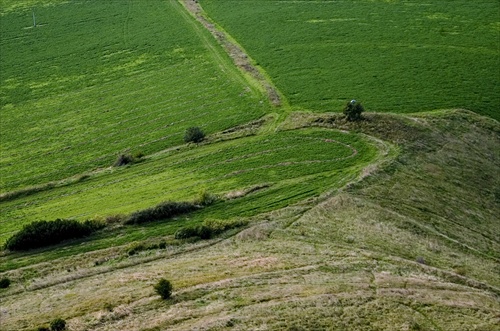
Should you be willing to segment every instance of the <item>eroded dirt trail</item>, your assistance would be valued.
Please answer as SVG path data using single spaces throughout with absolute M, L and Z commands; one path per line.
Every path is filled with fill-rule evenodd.
M 197 1 L 189 0 L 179 0 L 186 10 L 210 32 L 233 60 L 235 64 L 240 70 L 249 75 L 266 94 L 269 100 L 273 106 L 278 107 L 287 106 L 287 102 L 283 96 L 269 79 L 262 72 L 263 70 L 256 67 L 251 59 L 246 53 L 241 46 L 231 39 L 229 35 L 219 27 L 212 23 Z

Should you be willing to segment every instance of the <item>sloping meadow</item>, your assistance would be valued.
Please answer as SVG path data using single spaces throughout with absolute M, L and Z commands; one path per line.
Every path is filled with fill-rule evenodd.
M 182 143 L 184 130 L 191 126 L 199 126 L 208 134 L 260 117 L 267 111 L 267 104 L 261 102 L 261 95 L 250 87 L 231 65 L 228 56 L 214 55 L 215 50 L 223 54 L 209 34 L 197 25 L 190 24 L 182 15 L 180 5 L 174 1 L 129 1 L 119 5 L 113 1 L 34 2 L 24 6 L 8 3 L 0 9 L 2 37 L 0 41 L 1 56 L 0 67 L 1 146 L 0 173 L 2 193 L 66 178 L 93 169 L 112 165 L 118 154 L 126 152 L 148 154 Z
M 342 185 L 356 178 L 364 167 L 377 156 L 377 149 L 367 140 L 357 135 L 322 129 L 282 131 L 272 135 L 256 136 L 198 146 L 187 149 L 165 153 L 131 166 L 116 168 L 74 184 L 49 190 L 25 197 L 3 202 L 0 221 L 2 225 L 0 237 L 2 242 L 25 223 L 41 219 L 74 218 L 83 220 L 99 216 L 104 217 L 121 213 L 130 213 L 169 200 L 182 201 L 195 199 L 202 189 L 227 199 L 222 207 L 212 211 L 211 216 L 222 218 L 241 216 L 250 216 L 282 207 Z M 236 193 L 252 187 L 262 187 L 257 191 L 246 196 Z

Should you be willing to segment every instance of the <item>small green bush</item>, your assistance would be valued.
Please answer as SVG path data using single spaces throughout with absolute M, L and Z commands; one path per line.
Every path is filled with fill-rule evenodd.
M 361 113 L 364 112 L 364 108 L 361 103 L 360 103 L 355 100 L 350 100 L 352 101 L 348 102 L 343 111 L 344 115 L 346 115 L 347 120 L 352 121 L 357 121 L 361 119 L 362 118 Z
M 50 326 L 51 331 L 61 331 L 66 330 L 66 321 L 60 318 L 58 318 L 51 321 Z
M 0 288 L 8 288 L 10 286 L 11 282 L 9 278 L 8 278 L 5 277 L 0 280 Z
M 45 326 L 41 326 L 37 328 L 36 331 L 49 331 L 51 330 L 47 327 Z
M 171 284 L 168 280 L 162 278 L 159 281 L 154 287 L 155 291 L 164 299 L 169 299 L 171 296 L 172 292 L 172 288 L 173 288 Z
M 195 210 L 198 208 L 196 204 L 189 202 L 174 202 L 168 201 L 160 204 L 154 207 L 138 211 L 133 213 L 126 219 L 125 224 L 138 224 L 156 221 L 181 215 Z
M 174 235 L 175 239 L 186 239 L 194 237 L 198 237 L 198 231 L 197 226 L 187 226 L 177 230 Z
M 215 232 L 212 228 L 209 227 L 204 224 L 197 226 L 197 236 L 204 240 L 212 238 L 216 233 Z
M 213 194 L 210 193 L 205 190 L 204 190 L 200 192 L 198 200 L 196 202 L 201 205 L 204 206 L 208 206 L 216 202 L 219 198 L 217 195 Z
M 11 250 L 28 250 L 53 245 L 69 239 L 81 238 L 89 235 L 93 232 L 106 226 L 103 222 L 88 220 L 84 222 L 79 222 L 75 220 L 57 219 L 54 221 L 36 221 L 24 226 L 21 230 L 9 238 L 5 244 L 5 248 Z
M 145 250 L 147 248 L 142 244 L 137 244 L 135 245 L 129 249 L 128 254 L 130 256 L 134 255 L 141 251 Z
M 120 154 L 114 164 L 115 167 L 123 166 L 125 165 L 134 163 L 135 160 L 133 156 L 129 154 Z
M 139 152 L 135 152 L 133 155 L 133 159 L 137 161 L 137 160 L 141 159 L 146 155 L 141 151 L 137 151 Z
M 198 143 L 202 141 L 205 137 L 205 133 L 198 127 L 191 127 L 186 130 L 184 137 L 184 141 L 187 143 L 191 142 Z

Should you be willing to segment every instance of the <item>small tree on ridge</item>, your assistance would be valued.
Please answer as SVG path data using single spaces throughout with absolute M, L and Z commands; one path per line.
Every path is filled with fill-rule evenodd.
M 360 103 L 355 100 L 350 100 L 352 101 L 348 102 L 343 111 L 343 112 L 346 116 L 348 121 L 356 121 L 361 119 L 362 118 L 361 113 L 364 112 L 364 108 L 361 103 Z

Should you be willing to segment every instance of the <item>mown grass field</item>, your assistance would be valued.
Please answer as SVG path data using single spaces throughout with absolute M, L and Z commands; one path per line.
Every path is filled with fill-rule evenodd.
M 196 3 L 189 0 L 70 1 L 48 0 L 3 1 L 0 6 L 0 182 L 0 245 L 29 222 L 62 218 L 108 220 L 105 228 L 87 237 L 27 252 L 0 251 L 0 278 L 9 277 L 12 285 L 0 291 L 0 330 L 35 330 L 56 318 L 66 319 L 68 330 L 432 330 L 497 330 L 500 322 L 499 237 L 500 138 L 498 77 L 493 74 L 498 57 L 498 18 L 492 13 L 499 5 L 490 1 L 422 4 L 410 1 L 199 1 L 211 21 L 218 24 L 206 31 L 199 20 Z M 165 201 L 195 201 L 205 191 L 219 199 L 186 215 L 138 225 L 125 224 L 125 216 Z M 241 224 L 211 239 L 176 239 L 174 235 L 181 228 L 212 222 Z M 238 42 L 264 70 L 257 80 L 232 52 L 234 48 L 216 43 Z M 354 96 L 370 110 L 360 122 L 350 123 L 337 111 Z M 152 288 L 161 277 L 173 282 L 172 299 L 162 301 Z M 199 126 L 209 135 L 199 144 L 182 142 L 186 127 Z M 111 166 L 119 153 L 144 153 L 139 162 L 124 166 Z M 286 99 L 278 107 L 266 93 L 275 85 Z M 37 27 L 32 27 L 32 7 L 37 15 Z M 462 105 L 465 109 L 427 110 Z
M 321 193 L 328 187 L 341 186 L 355 178 L 361 170 L 376 157 L 376 147 L 370 146 L 370 142 L 355 135 L 319 130 L 283 131 L 274 135 L 249 137 L 197 147 L 184 151 L 174 151 L 125 168 L 113 169 L 81 182 L 2 203 L 0 240 L 1 244 L 24 224 L 40 219 L 73 218 L 84 220 L 99 216 L 103 217 L 123 213 L 129 213 L 169 200 L 179 201 L 196 199 L 201 189 L 222 196 L 232 192 L 259 185 L 267 187 L 264 192 L 226 203 L 221 209 L 211 213 L 219 218 L 229 218 L 239 216 L 252 216 L 284 206 Z
M 185 20 L 176 1 L 153 1 L 56 2 L 50 5 L 34 5 L 38 26 L 33 28 L 31 7 L 12 10 L 2 8 L 1 19 L 2 38 L 0 46 L 2 57 L 0 64 L 2 119 L 0 124 L 2 156 L 0 166 L 1 192 L 62 179 L 101 167 L 111 166 L 119 153 L 125 152 L 150 154 L 181 143 L 185 128 L 197 125 L 208 133 L 216 132 L 261 116 L 265 113 L 267 105 L 259 103 L 261 96 L 246 83 L 222 52 L 213 52 L 218 46 L 206 42 L 207 32 Z
M 317 111 L 340 111 L 347 100 L 355 99 L 363 101 L 369 110 L 405 113 L 445 108 L 462 107 L 500 120 L 500 77 L 498 73 L 500 50 L 499 2 L 490 0 L 445 2 L 441 1 L 422 2 L 418 1 L 262 1 L 200 0 L 207 14 L 238 41 L 248 53 L 272 78 L 276 85 L 288 99 L 292 106 Z

